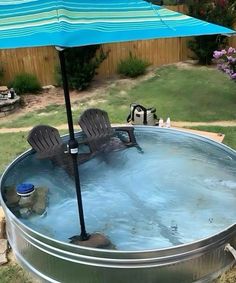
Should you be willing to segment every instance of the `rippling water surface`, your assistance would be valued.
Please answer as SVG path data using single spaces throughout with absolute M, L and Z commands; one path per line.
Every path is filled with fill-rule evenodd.
M 236 154 L 232 152 L 201 139 L 173 131 L 166 131 L 161 129 L 153 130 L 146 128 L 136 131 L 137 141 L 143 150 L 142 154 L 134 147 L 119 151 L 102 154 L 80 166 L 80 174 L 86 226 L 88 232 L 92 233 L 98 231 L 108 236 L 118 250 L 143 250 L 169 247 L 198 240 L 217 233 L 236 222 Z M 68 238 L 79 233 L 77 205 L 73 180 L 60 168 L 56 168 L 48 161 L 37 161 L 34 156 L 30 156 L 16 165 L 9 174 L 5 182 L 6 185 L 14 185 L 24 182 L 30 182 L 40 187 L 45 187 L 49 189 L 47 213 L 43 216 L 34 216 L 27 220 L 21 219 L 25 224 L 39 232 L 53 238 L 68 242 Z

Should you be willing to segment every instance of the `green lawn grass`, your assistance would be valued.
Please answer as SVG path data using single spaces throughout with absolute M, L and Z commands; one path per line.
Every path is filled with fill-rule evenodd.
M 1 147 L 0 160 L 0 174 L 4 169 L 17 155 L 18 155 L 23 152 L 28 148 L 30 148 L 26 140 L 27 135 L 28 134 L 24 132 L 21 132 L 17 133 L 12 133 L 0 134 Z
M 0 123 L 0 128 L 6 127 L 7 128 L 13 128 L 26 127 L 39 124 L 43 124 L 58 125 L 66 123 L 66 114 L 65 107 L 62 105 L 50 105 L 42 109 L 32 112 L 30 112 L 16 119 L 9 119 L 9 122 Z
M 236 99 L 235 95 L 236 91 L 236 84 L 225 75 L 217 70 L 208 68 L 180 69 L 174 66 L 169 66 L 158 69 L 156 76 L 149 80 L 141 83 L 126 93 L 123 90 L 122 86 L 118 87 L 112 89 L 107 97 L 106 103 L 98 103 L 98 107 L 105 109 L 109 114 L 112 122 L 124 122 L 128 112 L 130 103 L 137 102 L 147 107 L 153 106 L 157 108 L 157 115 L 164 118 L 170 116 L 172 120 L 179 121 L 193 121 L 191 122 L 226 120 L 236 120 Z
M 93 100 L 93 107 L 98 107 L 107 111 L 112 122 L 115 123 L 124 123 L 129 112 L 129 105 L 133 102 L 137 102 L 147 107 L 156 106 L 158 116 L 165 118 L 170 116 L 172 120 L 179 121 L 191 121 L 195 122 L 225 120 L 236 120 L 236 100 L 235 96 L 236 90 L 236 84 L 225 75 L 217 70 L 204 67 L 198 67 L 190 69 L 179 69 L 174 66 L 167 66 L 157 70 L 156 76 L 144 82 L 141 82 L 135 87 L 128 91 L 126 86 L 119 83 L 119 86 L 113 87 L 105 93 L 96 96 Z M 65 107 L 62 105 L 49 105 L 44 109 L 29 113 L 19 118 L 12 120 L 7 123 L 0 123 L 0 127 L 19 127 L 30 126 L 38 124 L 49 124 L 55 126 L 66 123 L 66 118 Z M 92 106 L 90 104 L 91 98 L 83 98 L 78 105 L 73 105 L 73 114 L 75 123 L 77 123 L 79 114 L 85 109 Z
M 30 277 L 19 265 L 15 264 L 9 264 L 0 267 L 0 283 L 33 283 L 33 279 L 30 278 Z

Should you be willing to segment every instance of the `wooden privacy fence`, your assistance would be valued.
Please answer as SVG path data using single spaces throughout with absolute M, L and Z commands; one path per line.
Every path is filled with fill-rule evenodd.
M 134 55 L 147 61 L 154 66 L 161 66 L 159 65 L 174 63 L 188 59 L 191 53 L 187 47 L 187 42 L 190 38 L 170 38 L 168 39 L 160 39 L 154 40 L 136 41 L 120 43 L 106 44 L 102 45 L 103 50 L 105 51 L 109 50 L 109 56 L 101 65 L 98 71 L 98 76 L 101 78 L 106 78 L 116 74 L 117 65 L 120 60 L 129 56 L 130 51 Z M 56 67 L 58 64 L 58 58 L 57 53 L 54 47 L 40 47 L 38 48 L 26 48 L 7 50 L 0 50 L 0 61 L 3 65 L 4 71 L 4 81 L 0 83 L 6 84 L 13 79 L 15 75 L 24 72 L 35 74 L 41 83 L 42 85 L 55 84 L 55 75 Z M 175 10 L 183 13 L 187 13 L 185 5 L 179 5 L 177 6 L 168 6 L 169 9 Z M 236 47 L 236 39 L 235 37 L 230 41 L 231 46 Z
M 187 47 L 188 38 L 168 38 L 170 39 L 165 39 L 143 40 L 119 43 L 105 44 L 102 47 L 104 51 L 110 51 L 108 57 L 101 65 L 98 71 L 98 77 L 106 78 L 111 76 L 115 74 L 117 70 L 117 65 L 121 59 L 127 58 L 130 53 L 137 56 L 137 57 L 145 60 L 154 66 L 160 66 L 160 65 L 173 63 L 185 60 L 188 58 L 190 53 Z M 168 6 L 167 8 L 183 13 L 187 13 L 185 5 L 180 5 L 176 6 Z
M 236 36 L 234 36 L 230 38 L 229 41 L 229 46 L 231 46 L 235 48 L 236 48 Z M 236 29 L 236 24 L 234 28 Z
M 0 51 L 0 62 L 3 66 L 4 70 L 4 83 L 6 84 L 13 79 L 15 75 L 24 72 L 35 74 L 37 78 L 38 78 L 42 85 L 46 85 L 55 83 L 55 67 L 57 64 L 58 60 L 56 51 L 54 47 L 40 47 L 38 48 L 29 48 L 9 49 Z

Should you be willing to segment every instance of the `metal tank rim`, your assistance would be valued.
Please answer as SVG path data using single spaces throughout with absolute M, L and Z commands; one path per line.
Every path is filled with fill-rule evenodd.
M 21 222 L 7 207 L 3 199 L 3 185 L 5 177 L 14 165 L 27 156 L 34 152 L 30 149 L 23 153 L 10 163 L 1 177 L 0 184 L 0 202 L 4 210 L 8 224 L 12 225 L 15 224 L 18 229 L 21 230 L 25 237 L 29 239 L 33 245 L 38 245 L 43 251 L 45 247 L 50 249 L 59 256 L 66 257 L 66 253 L 71 255 L 77 263 L 78 259 L 81 263 L 90 265 L 123 268 L 141 268 L 168 265 L 172 262 L 177 262 L 188 259 L 205 252 L 209 251 L 217 247 L 222 246 L 232 241 L 233 238 L 236 238 L 236 222 L 220 232 L 193 242 L 172 247 L 158 249 L 134 251 L 124 250 L 110 250 L 100 249 L 78 246 L 68 243 L 56 240 L 33 230 Z M 157 130 L 162 132 L 183 134 L 212 144 L 223 149 L 230 154 L 236 155 L 236 151 L 227 146 L 202 136 L 177 129 L 168 128 L 159 128 L 152 126 L 135 126 L 135 130 L 140 131 L 138 130 L 153 129 L 156 133 Z M 82 133 L 80 132 L 76 133 L 77 138 Z M 9 236 L 8 238 L 11 245 L 13 245 Z M 62 138 L 66 140 L 67 134 Z

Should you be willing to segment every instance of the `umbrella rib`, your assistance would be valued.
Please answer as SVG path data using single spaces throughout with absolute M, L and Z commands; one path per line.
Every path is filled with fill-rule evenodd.
M 158 8 L 157 10 L 151 2 L 148 2 L 155 14 L 157 14 L 157 15 L 160 19 L 160 21 L 170 29 L 174 31 L 176 31 L 176 29 L 167 24 L 165 20 L 163 20 L 163 19 L 158 10 Z

